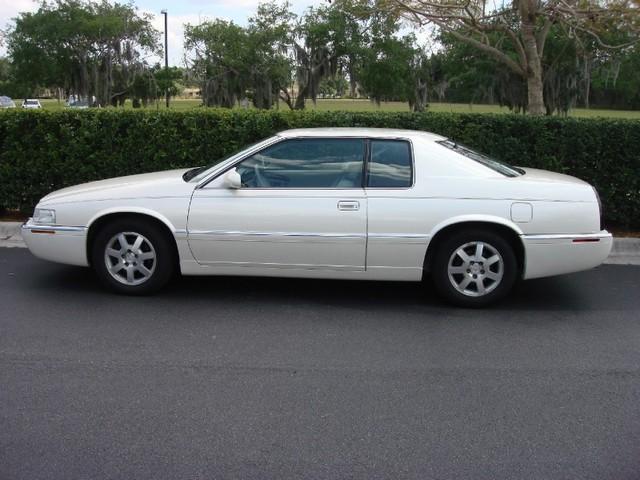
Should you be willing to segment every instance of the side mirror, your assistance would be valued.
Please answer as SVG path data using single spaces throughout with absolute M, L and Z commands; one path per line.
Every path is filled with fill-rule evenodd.
M 224 183 L 224 187 L 231 189 L 240 189 L 242 186 L 242 180 L 240 175 L 235 168 L 225 174 Z

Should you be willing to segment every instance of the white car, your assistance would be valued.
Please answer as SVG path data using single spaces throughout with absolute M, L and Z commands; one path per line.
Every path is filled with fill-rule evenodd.
M 43 107 L 38 99 L 25 99 L 22 104 L 22 108 L 25 109 L 40 109 Z
M 137 294 L 153 292 L 165 285 L 177 270 L 186 275 L 242 275 L 361 280 L 420 281 L 430 273 L 436 291 L 450 302 L 465 306 L 483 306 L 507 294 L 518 279 L 529 279 L 585 270 L 600 265 L 610 252 L 613 237 L 601 227 L 600 201 L 594 187 L 578 179 L 553 172 L 507 166 L 444 137 L 420 131 L 358 128 L 323 128 L 284 131 L 210 166 L 137 175 L 89 183 L 59 190 L 44 197 L 23 229 L 23 236 L 33 255 L 52 261 L 93 268 L 104 284 L 119 292 Z
M 9 109 L 16 108 L 15 102 L 9 97 L 4 96 L 0 96 L 0 109 Z

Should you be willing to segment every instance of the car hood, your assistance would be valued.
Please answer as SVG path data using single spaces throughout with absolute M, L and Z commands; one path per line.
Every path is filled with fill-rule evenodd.
M 52 192 L 41 199 L 41 204 L 102 200 L 107 199 L 179 196 L 188 195 L 192 191 L 195 185 L 185 182 L 182 176 L 188 169 L 171 170 L 113 178 L 81 184 L 65 188 Z

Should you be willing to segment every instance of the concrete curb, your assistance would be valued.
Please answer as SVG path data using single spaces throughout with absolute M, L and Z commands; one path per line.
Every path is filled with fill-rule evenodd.
M 23 222 L 0 222 L 0 247 L 11 248 L 26 248 L 22 238 L 20 228 Z
M 632 265 L 640 265 L 640 238 L 618 237 L 614 239 L 612 251 L 605 263 L 611 264 Z M 23 222 L 0 222 L 0 247 L 11 248 L 27 248 L 22 239 L 20 228 Z
M 612 250 L 608 258 L 605 263 L 613 264 L 634 265 L 640 265 L 640 238 L 624 237 L 616 237 L 614 241 Z

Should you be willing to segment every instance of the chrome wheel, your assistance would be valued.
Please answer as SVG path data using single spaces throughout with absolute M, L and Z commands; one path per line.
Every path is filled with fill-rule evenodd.
M 473 297 L 481 297 L 493 291 L 500 283 L 504 274 L 504 260 L 496 248 L 486 242 L 474 241 L 463 245 L 453 252 L 448 263 L 448 278 L 455 289 L 462 294 Z
M 156 252 L 151 242 L 144 236 L 135 232 L 122 232 L 113 236 L 107 243 L 104 254 L 104 260 L 108 272 L 114 279 L 123 284 L 128 285 L 139 285 L 147 281 L 153 274 L 155 270 L 157 261 Z

